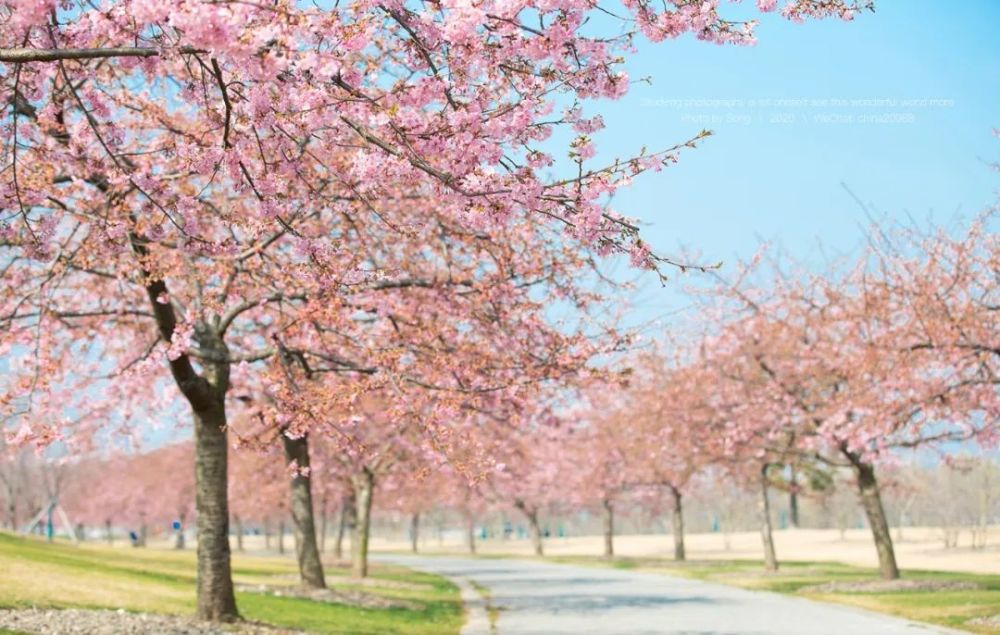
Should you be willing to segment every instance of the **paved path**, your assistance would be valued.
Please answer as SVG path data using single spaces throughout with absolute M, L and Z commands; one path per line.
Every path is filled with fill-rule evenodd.
M 582 635 L 928 635 L 957 632 L 849 608 L 771 593 L 746 590 L 667 575 L 509 559 L 482 559 L 454 557 L 383 555 L 378 558 L 458 579 L 467 590 L 469 580 L 490 590 L 489 604 L 500 610 L 494 635 Z M 482 606 L 473 606 L 463 635 L 491 635 L 488 622 L 484 623 Z

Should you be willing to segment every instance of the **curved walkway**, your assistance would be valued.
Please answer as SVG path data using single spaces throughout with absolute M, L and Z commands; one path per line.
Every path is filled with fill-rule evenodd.
M 382 559 L 456 579 L 469 595 L 469 582 L 489 590 L 488 606 L 500 610 L 492 629 L 478 602 L 469 607 L 470 615 L 462 635 L 583 635 L 922 635 L 957 633 L 951 630 L 845 607 L 767 592 L 757 592 L 673 576 L 522 560 L 424 556 L 382 555 Z

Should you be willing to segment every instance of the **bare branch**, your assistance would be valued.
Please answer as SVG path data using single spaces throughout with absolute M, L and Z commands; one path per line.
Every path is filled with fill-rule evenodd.
M 61 49 L 9 48 L 0 48 L 0 62 L 11 62 L 15 63 L 32 62 L 54 62 L 62 60 L 78 60 L 120 57 L 153 57 L 162 55 L 161 49 L 132 47 L 113 47 L 111 48 L 83 48 Z M 191 54 L 205 52 L 191 47 L 179 47 L 178 51 L 183 54 Z

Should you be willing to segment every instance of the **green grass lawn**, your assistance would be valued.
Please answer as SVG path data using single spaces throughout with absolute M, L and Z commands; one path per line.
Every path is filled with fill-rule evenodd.
M 111 548 L 94 544 L 75 546 L 0 533 L 0 608 L 36 606 L 42 608 L 104 608 L 170 614 L 193 614 L 195 610 L 195 556 L 192 550 L 180 551 L 151 549 Z M 360 587 L 349 578 L 347 569 L 326 565 L 328 585 L 339 590 L 354 590 L 411 603 L 409 608 L 368 608 L 247 592 L 237 592 L 238 607 L 243 618 L 318 633 L 370 634 L 393 633 L 420 635 L 457 634 L 464 620 L 458 588 L 443 578 L 395 566 L 372 565 L 372 584 Z M 295 585 L 297 569 L 292 559 L 233 555 L 233 574 L 236 585 Z
M 780 572 L 766 573 L 761 561 L 697 561 L 677 563 L 671 560 L 646 558 L 617 558 L 611 561 L 593 557 L 549 557 L 550 561 L 611 567 L 677 575 L 752 589 L 765 590 L 849 605 L 919 621 L 927 622 L 978 633 L 998 633 L 997 629 L 991 629 L 969 623 L 972 619 L 1000 614 L 1000 575 L 987 575 L 917 570 L 907 570 L 902 573 L 903 579 L 969 582 L 978 585 L 978 589 L 954 590 L 899 590 L 888 592 L 812 592 L 805 588 L 831 582 L 878 581 L 878 570 L 836 563 L 822 562 L 781 562 Z

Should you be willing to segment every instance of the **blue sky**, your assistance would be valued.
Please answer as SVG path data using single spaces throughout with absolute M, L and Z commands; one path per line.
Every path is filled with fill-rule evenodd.
M 615 208 L 646 222 L 645 237 L 658 251 L 672 253 L 682 246 L 702 252 L 705 261 L 731 262 L 754 254 L 760 239 L 776 242 L 791 255 L 807 262 L 820 262 L 819 241 L 831 252 L 851 250 L 860 243 L 865 214 L 840 184 L 845 183 L 866 203 L 887 216 L 949 224 L 958 214 L 967 219 L 996 200 L 1000 176 L 986 164 L 1000 160 L 1000 142 L 990 131 L 1000 125 L 1000 48 L 995 31 L 1000 21 L 1000 1 L 879 0 L 875 13 L 864 13 L 851 23 L 834 20 L 796 24 L 767 15 L 758 27 L 758 44 L 753 48 L 711 45 L 689 38 L 657 44 L 644 43 L 626 65 L 632 79 L 652 75 L 652 85 L 638 83 L 622 101 L 588 105 L 586 112 L 602 112 L 608 128 L 597 136 L 600 158 L 629 155 L 645 144 L 653 151 L 687 139 L 705 126 L 716 134 L 695 151 L 686 151 L 679 164 L 658 174 L 642 177 L 615 198 Z M 671 290 L 659 292 L 659 283 L 648 282 L 637 299 L 636 321 L 679 307 L 684 301 Z M 737 105 L 687 100 L 744 100 Z M 870 107 L 855 100 L 894 100 Z M 721 10 L 740 13 L 746 9 L 722 3 Z M 778 104 L 776 99 L 805 101 Z

